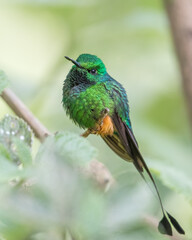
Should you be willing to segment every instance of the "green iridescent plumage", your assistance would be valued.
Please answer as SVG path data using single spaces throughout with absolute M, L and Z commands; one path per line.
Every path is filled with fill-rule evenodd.
M 119 113 L 123 120 L 131 127 L 129 119 L 129 110 L 128 106 L 126 93 L 122 85 L 109 76 L 103 63 L 100 59 L 93 55 L 82 54 L 76 61 L 84 68 L 82 69 L 78 68 L 77 66 L 73 66 L 68 75 L 64 83 L 63 90 L 63 105 L 72 120 L 76 123 L 83 128 L 88 128 L 93 127 L 97 122 L 101 116 L 101 113 L 104 108 L 109 108 L 109 115 L 112 116 L 115 108 L 119 109 Z M 95 68 L 98 74 L 92 74 L 88 72 Z M 86 68 L 89 71 L 85 71 Z
M 74 63 L 74 65 L 68 74 L 64 83 L 63 90 L 63 105 L 67 113 L 74 122 L 84 129 L 93 129 L 98 123 L 102 126 L 103 113 L 107 111 L 108 116 L 111 120 L 114 127 L 114 130 L 112 134 L 101 135 L 103 139 L 113 151 L 126 161 L 132 161 L 135 166 L 144 179 L 143 170 L 144 168 L 155 187 L 160 203 L 161 208 L 163 213 L 163 217 L 159 224 L 159 231 L 164 234 L 172 235 L 172 229 L 170 223 L 171 221 L 172 224 L 179 233 L 184 234 L 183 230 L 175 219 L 168 213 L 164 210 L 160 196 L 157 187 L 153 178 L 139 150 L 138 145 L 133 133 L 129 116 L 129 109 L 127 97 L 125 90 L 122 85 L 112 78 L 107 72 L 104 63 L 96 56 L 88 54 L 83 54 L 78 57 L 76 61 L 67 57 L 66 58 Z

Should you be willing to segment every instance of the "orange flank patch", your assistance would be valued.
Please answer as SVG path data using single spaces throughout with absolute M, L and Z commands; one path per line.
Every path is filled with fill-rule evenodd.
M 114 130 L 114 128 L 113 123 L 111 118 L 107 115 L 103 120 L 103 123 L 100 130 L 98 132 L 99 135 L 103 136 L 107 135 L 111 135 L 112 137 Z

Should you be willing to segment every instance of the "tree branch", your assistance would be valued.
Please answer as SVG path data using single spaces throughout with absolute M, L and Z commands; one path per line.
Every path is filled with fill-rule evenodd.
M 165 9 L 166 9 L 170 24 L 175 45 L 176 53 L 177 53 L 181 71 L 183 81 L 182 81 L 187 103 L 190 121 L 192 127 L 192 0 L 164 0 Z

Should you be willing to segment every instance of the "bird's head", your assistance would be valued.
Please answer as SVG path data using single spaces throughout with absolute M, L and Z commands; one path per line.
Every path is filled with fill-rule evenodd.
M 103 77 L 107 73 L 106 70 L 105 66 L 101 59 L 94 55 L 88 54 L 82 54 L 76 59 L 78 60 L 74 60 L 66 56 L 65 58 L 73 63 L 74 65 L 72 68 L 70 73 L 68 73 L 73 75 L 73 78 L 77 77 L 79 80 L 81 82 L 89 80 L 91 82 L 97 82 L 102 81 Z

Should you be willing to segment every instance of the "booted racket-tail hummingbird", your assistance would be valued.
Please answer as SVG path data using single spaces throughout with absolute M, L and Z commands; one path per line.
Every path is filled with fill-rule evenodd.
M 86 130 L 82 136 L 86 137 L 90 134 L 100 135 L 110 148 L 123 159 L 133 163 L 140 174 L 144 178 L 143 172 L 146 171 L 154 186 L 159 200 L 163 215 L 163 217 L 159 223 L 158 229 L 163 234 L 172 235 L 172 225 L 181 234 L 185 234 L 184 231 L 177 221 L 164 209 L 160 195 L 152 175 L 140 152 L 136 139 L 133 132 L 129 115 L 129 106 L 126 92 L 122 85 L 109 75 L 104 64 L 101 59 L 94 55 L 88 54 L 82 54 L 75 60 L 68 57 L 65 58 L 74 64 L 68 74 L 64 82 L 63 89 L 63 98 L 62 100 L 63 106 L 70 118 L 80 127 Z

